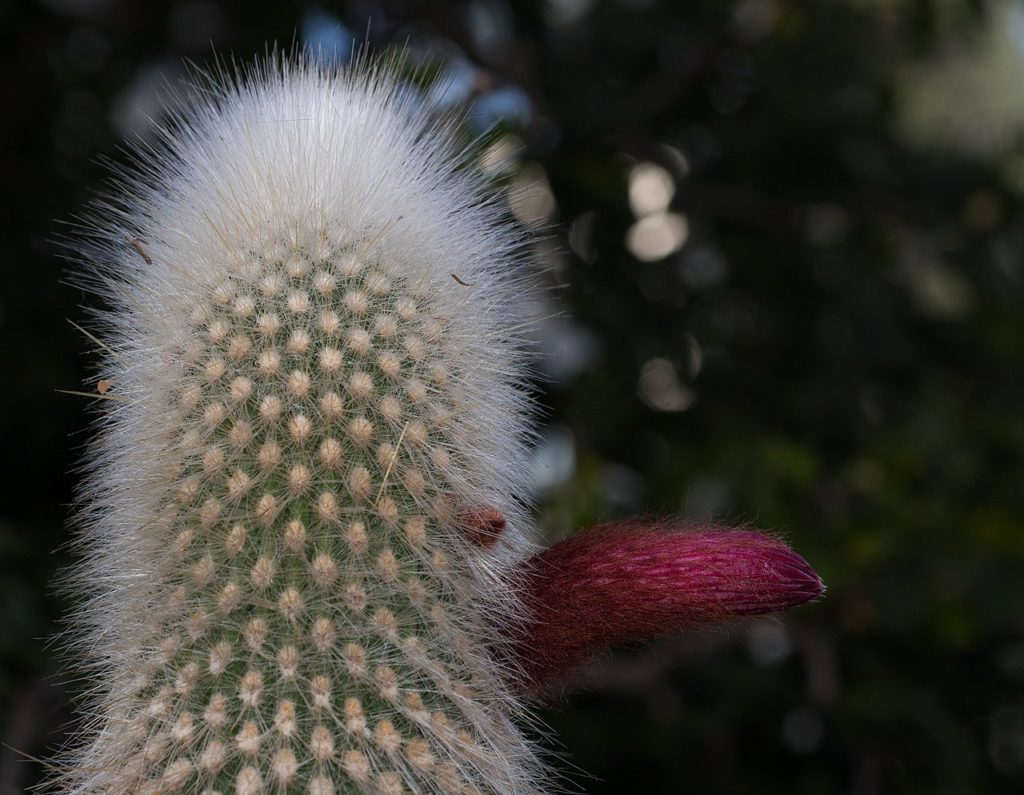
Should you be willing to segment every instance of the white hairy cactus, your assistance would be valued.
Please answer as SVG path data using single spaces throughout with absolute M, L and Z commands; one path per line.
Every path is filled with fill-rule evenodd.
M 89 658 L 94 686 L 85 727 L 55 782 L 66 793 L 419 793 L 536 792 L 546 786 L 544 768 L 520 727 L 524 712 L 510 686 L 501 628 L 523 615 L 512 573 L 531 549 L 533 527 L 514 496 L 524 493 L 524 441 L 528 433 L 520 302 L 530 279 L 517 257 L 522 243 L 452 140 L 452 126 L 435 122 L 386 67 L 328 73 L 302 60 L 273 59 L 238 78 L 212 81 L 162 130 L 160 143 L 137 149 L 134 169 L 92 222 L 86 278 L 113 308 L 98 318 L 105 353 L 101 374 L 111 384 L 81 495 L 82 607 L 73 620 L 79 652 Z M 475 541 L 465 519 L 483 506 L 505 519 L 504 531 L 494 546 Z

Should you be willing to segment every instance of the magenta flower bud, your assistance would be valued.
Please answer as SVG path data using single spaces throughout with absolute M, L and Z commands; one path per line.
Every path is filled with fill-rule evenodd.
M 688 523 L 629 522 L 606 525 L 578 534 L 533 557 L 524 567 L 524 595 L 532 614 L 513 652 L 528 689 L 539 689 L 586 661 L 592 654 L 610 645 L 708 625 L 732 617 L 771 613 L 818 598 L 826 590 L 820 578 L 802 557 L 776 538 L 758 532 Z

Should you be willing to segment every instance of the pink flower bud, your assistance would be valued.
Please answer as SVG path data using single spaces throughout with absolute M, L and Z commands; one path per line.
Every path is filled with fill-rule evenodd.
M 632 521 L 606 525 L 578 534 L 533 557 L 524 564 L 523 598 L 533 614 L 523 627 L 513 654 L 529 688 L 539 688 L 584 662 L 592 654 L 609 645 L 700 627 L 734 616 L 747 616 L 774 612 L 818 598 L 825 592 L 821 579 L 802 557 L 776 538 L 755 531 L 722 528 L 699 524 Z

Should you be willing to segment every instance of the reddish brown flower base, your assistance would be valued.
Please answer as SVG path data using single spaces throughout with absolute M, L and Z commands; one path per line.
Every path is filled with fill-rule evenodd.
M 502 513 L 492 506 L 476 506 L 462 510 L 458 516 L 459 527 L 470 542 L 483 549 L 489 549 L 496 543 L 506 526 L 506 521 Z
M 728 617 L 771 613 L 818 598 L 824 593 L 824 584 L 805 560 L 780 540 L 758 532 L 720 528 L 697 523 L 633 522 L 606 525 L 574 536 L 526 561 L 524 572 L 524 599 L 532 614 L 513 649 L 513 665 L 522 671 L 524 688 L 532 690 L 544 688 L 607 646 L 712 624 Z

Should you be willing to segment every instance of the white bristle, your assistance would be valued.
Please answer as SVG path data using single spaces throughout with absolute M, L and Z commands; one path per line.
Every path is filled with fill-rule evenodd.
M 110 352 L 101 365 L 119 397 L 101 420 L 81 492 L 79 590 L 84 604 L 70 623 L 93 690 L 84 729 L 60 766 L 53 786 L 65 793 L 379 793 L 535 792 L 550 786 L 544 766 L 520 726 L 528 716 L 491 651 L 523 612 L 508 574 L 532 548 L 534 530 L 516 496 L 527 493 L 524 454 L 529 428 L 521 307 L 532 278 L 520 258 L 523 242 L 452 140 L 452 124 L 432 119 L 390 66 L 325 72 L 305 59 L 272 58 L 236 76 L 212 80 L 165 129 L 160 144 L 137 148 L 135 165 L 94 218 L 84 280 L 113 307 L 97 323 Z M 484 551 L 458 531 L 459 507 L 494 506 L 508 521 L 500 543 Z

